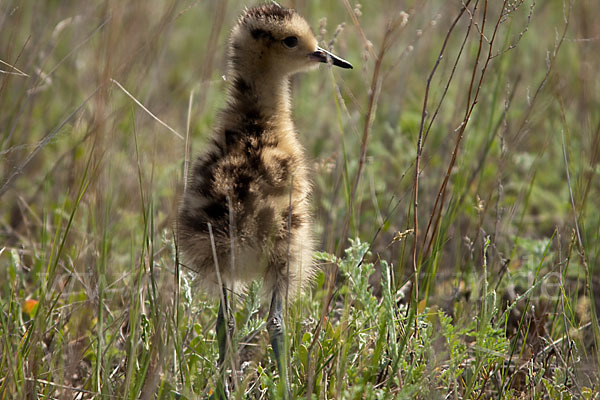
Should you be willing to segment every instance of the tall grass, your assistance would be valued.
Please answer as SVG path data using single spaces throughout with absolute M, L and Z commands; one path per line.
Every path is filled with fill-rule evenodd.
M 499 398 L 600 398 L 599 244 L 600 77 L 594 71 L 599 62 L 600 27 L 595 20 L 600 8 L 593 0 L 543 2 L 490 0 L 352 3 L 342 0 L 336 2 L 296 1 L 289 3 L 310 21 L 323 47 L 331 47 L 354 64 L 352 72 L 322 69 L 293 79 L 294 119 L 314 167 L 314 211 L 319 248 L 314 260 L 323 266 L 310 293 L 288 307 L 289 374 L 294 398 Z M 179 264 L 173 221 L 190 159 L 201 150 L 224 98 L 225 45 L 228 31 L 245 4 L 238 2 L 135 1 L 125 2 L 3 2 L 0 11 L 0 398 L 205 398 L 214 392 L 217 384 L 216 302 L 196 290 L 192 273 Z M 233 398 L 278 398 L 278 377 L 266 335 L 259 282 L 233 300 L 237 331 L 232 339 L 237 352 L 232 358 Z

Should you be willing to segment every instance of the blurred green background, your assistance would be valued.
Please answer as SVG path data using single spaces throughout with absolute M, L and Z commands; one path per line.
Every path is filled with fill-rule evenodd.
M 310 23 L 321 44 L 353 63 L 354 70 L 334 70 L 326 67 L 292 78 L 294 120 L 313 169 L 315 229 L 319 250 L 340 256 L 353 237 L 369 244 L 368 292 L 380 299 L 386 287 L 393 292 L 409 281 L 413 282 L 411 310 L 429 313 L 422 323 L 441 324 L 435 313 L 442 309 L 459 329 L 488 316 L 497 324 L 507 304 L 515 303 L 515 327 L 506 322 L 502 335 L 510 344 L 501 358 L 474 364 L 468 349 L 463 354 L 466 365 L 454 365 L 452 383 L 439 384 L 441 366 L 454 358 L 450 344 L 428 343 L 443 354 L 436 362 L 424 356 L 415 361 L 431 378 L 411 382 L 432 389 L 419 394 L 454 393 L 455 398 L 526 395 L 556 398 L 554 394 L 598 396 L 598 323 L 595 311 L 600 307 L 600 73 L 600 4 L 595 0 L 555 1 L 364 1 L 289 1 Z M 227 36 L 246 3 L 238 1 L 3 1 L 0 5 L 0 283 L 1 338 L 0 396 L 7 399 L 36 394 L 43 398 L 90 398 L 102 395 L 122 397 L 209 394 L 216 352 L 215 343 L 197 344 L 210 337 L 216 315 L 215 305 L 194 290 L 193 277 L 177 267 L 172 228 L 182 189 L 187 136 L 192 157 L 202 150 L 220 107 L 225 103 Z M 363 361 L 346 371 L 334 368 L 324 352 L 313 364 L 317 398 L 359 398 L 369 383 L 385 398 L 420 395 L 403 391 L 409 379 L 357 384 Z M 306 299 L 292 311 L 291 331 L 328 335 L 315 327 L 326 311 L 333 331 L 345 321 L 335 310 L 350 310 L 360 296 L 341 289 L 352 286 L 340 277 L 332 306 L 324 305 L 330 266 L 324 265 L 311 300 Z M 494 387 L 492 371 L 505 377 L 516 359 L 531 360 L 532 369 L 521 387 L 500 378 Z M 367 340 L 352 351 L 332 348 L 332 356 L 369 360 L 376 343 Z M 420 134 L 421 140 L 416 256 L 413 264 L 415 165 Z M 558 339 L 553 361 L 565 367 L 560 376 L 534 355 Z M 305 396 L 311 384 L 303 371 L 293 376 L 295 394 Z M 391 264 L 392 283 L 382 289 L 381 258 Z M 481 308 L 491 290 L 494 311 Z M 257 382 L 273 390 L 267 372 Z M 358 387 L 356 394 L 335 392 L 341 387 Z M 294 335 L 291 352 L 300 351 Z

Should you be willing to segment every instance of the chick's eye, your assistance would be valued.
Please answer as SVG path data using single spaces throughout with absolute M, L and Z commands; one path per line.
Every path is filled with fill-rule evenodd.
M 294 36 L 290 36 L 283 39 L 283 43 L 286 47 L 291 48 L 293 48 L 297 46 L 298 42 L 298 38 Z

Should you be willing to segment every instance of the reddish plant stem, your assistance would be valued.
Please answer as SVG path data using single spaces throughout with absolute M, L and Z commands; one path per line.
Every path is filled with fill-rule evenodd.
M 488 55 L 482 68 L 480 74 L 474 94 L 472 94 L 477 74 L 478 66 L 484 40 L 486 40 L 483 34 L 485 27 L 488 1 L 486 0 L 484 4 L 483 18 L 478 50 L 474 67 L 473 66 L 472 76 L 469 87 L 469 94 L 466 105 L 465 115 L 460 125 L 455 145 L 450 162 L 448 166 L 446 174 L 439 191 L 434 206 L 423 240 L 423 244 L 425 244 L 430 230 L 432 231 L 431 237 L 425 251 L 420 256 L 424 256 L 429 253 L 436 236 L 435 233 L 439 225 L 447 192 L 446 190 L 452 170 L 456 163 L 457 157 L 466 128 L 479 97 L 480 90 L 490 62 L 493 57 L 492 53 L 493 47 L 502 18 L 502 12 L 497 20 L 490 40 L 489 41 Z M 506 7 L 508 0 L 503 1 L 502 10 Z

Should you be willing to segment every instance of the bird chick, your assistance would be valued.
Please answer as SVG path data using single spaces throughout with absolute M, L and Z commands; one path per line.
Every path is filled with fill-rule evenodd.
M 219 365 L 223 362 L 226 350 L 225 323 L 228 317 L 227 291 L 241 290 L 253 279 L 262 279 L 265 292 L 272 298 L 267 325 L 281 377 L 288 383 L 282 344 L 284 327 L 281 313 L 283 299 L 296 297 L 311 282 L 315 269 L 312 259 L 313 240 L 309 202 L 311 187 L 306 159 L 291 117 L 289 79 L 293 74 L 328 62 L 343 68 L 353 68 L 348 62 L 320 48 L 307 22 L 293 10 L 274 4 L 266 4 L 245 10 L 231 33 L 228 52 L 228 78 L 230 85 L 225 108 L 221 111 L 209 145 L 192 167 L 178 217 L 178 241 L 182 264 L 196 272 L 201 287 L 210 294 L 219 296 L 221 304 L 217 321 L 217 334 L 219 341 Z

